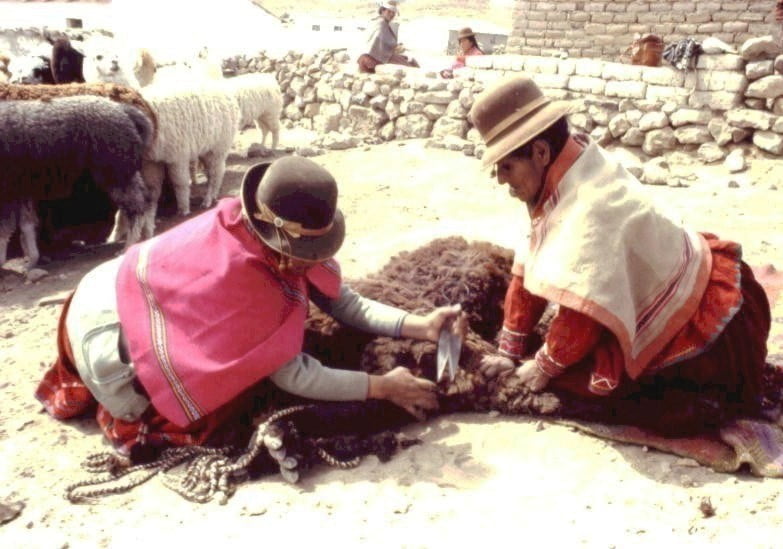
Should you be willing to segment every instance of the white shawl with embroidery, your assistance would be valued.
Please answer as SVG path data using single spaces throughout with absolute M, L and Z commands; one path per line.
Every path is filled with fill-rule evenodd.
M 561 180 L 543 207 L 543 213 L 533 221 L 529 252 L 524 267 L 524 286 L 532 293 L 588 315 L 612 331 L 617 338 L 624 353 L 626 370 L 632 378 L 638 378 L 650 361 L 681 328 L 696 311 L 707 284 L 711 267 L 711 255 L 706 242 L 699 234 L 683 227 L 645 195 L 641 183 L 591 141 Z

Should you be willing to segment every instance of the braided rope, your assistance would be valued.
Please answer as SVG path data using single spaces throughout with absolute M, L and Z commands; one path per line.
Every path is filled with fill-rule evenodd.
M 217 494 L 221 494 L 220 503 L 224 505 L 235 491 L 237 485 L 247 478 L 249 466 L 264 449 L 271 454 L 279 451 L 280 455 L 272 458 L 278 463 L 285 478 L 294 483 L 298 477 L 297 473 L 291 481 L 283 469 L 296 473 L 296 461 L 293 468 L 283 464 L 283 460 L 296 458 L 285 457 L 285 446 L 279 447 L 274 443 L 279 433 L 273 433 L 274 426 L 281 419 L 314 406 L 313 404 L 292 406 L 276 412 L 270 416 L 254 430 L 244 453 L 233 458 L 237 448 L 229 446 L 218 448 L 198 446 L 188 446 L 169 448 L 163 451 L 159 459 L 149 463 L 132 465 L 129 459 L 109 452 L 91 454 L 82 464 L 85 470 L 97 474 L 106 473 L 102 476 L 71 484 L 65 488 L 65 496 L 71 503 L 81 503 L 96 498 L 126 492 L 146 482 L 159 473 L 163 473 L 162 481 L 165 486 L 189 501 L 202 504 L 211 501 Z M 325 464 L 342 469 L 353 469 L 361 463 L 361 455 L 348 460 L 337 458 L 316 442 L 314 446 L 318 458 Z M 168 473 L 171 469 L 184 464 L 186 469 L 180 474 Z M 134 478 L 135 473 L 143 473 Z
M 328 465 L 342 469 L 351 469 L 357 467 L 361 461 L 361 457 L 357 456 L 350 460 L 341 460 L 332 455 L 322 448 L 318 446 L 317 453 L 324 463 L 328 464 Z
M 93 498 L 126 492 L 139 485 L 144 483 L 157 474 L 170 469 L 204 452 L 219 453 L 226 453 L 231 449 L 227 448 L 220 449 L 197 447 L 178 447 L 164 450 L 159 459 L 153 462 L 130 466 L 128 459 L 107 452 L 103 452 L 90 455 L 82 464 L 87 471 L 94 473 L 106 472 L 107 475 L 74 483 L 65 488 L 65 496 L 71 503 L 80 503 Z M 127 477 L 139 472 L 145 472 L 134 479 Z M 124 478 L 126 482 L 117 482 Z M 91 486 L 92 490 L 83 490 Z M 116 485 L 107 485 L 114 482 Z
M 297 405 L 279 411 L 273 414 L 255 430 L 248 444 L 246 452 L 232 461 L 228 456 L 199 456 L 192 461 L 180 479 L 175 479 L 170 476 L 162 478 L 165 485 L 189 501 L 204 503 L 213 499 L 217 493 L 222 493 L 220 503 L 225 504 L 236 489 L 237 482 L 232 483 L 232 479 L 244 478 L 247 474 L 247 468 L 266 446 L 264 440 L 274 423 L 287 416 L 312 407 L 312 405 Z

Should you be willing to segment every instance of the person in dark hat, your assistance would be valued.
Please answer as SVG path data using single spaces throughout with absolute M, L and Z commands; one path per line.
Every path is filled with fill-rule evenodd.
M 469 56 L 484 55 L 478 44 L 475 34 L 470 27 L 465 27 L 458 32 L 457 40 L 458 42 L 458 53 L 455 61 L 449 69 L 442 70 L 440 74 L 444 78 L 453 78 L 455 70 L 466 67 L 465 58 Z
M 398 41 L 397 34 L 390 24 L 399 13 L 399 2 L 395 0 L 379 1 L 378 15 L 371 24 L 369 29 L 364 53 L 359 56 L 357 60 L 360 72 L 367 73 L 374 73 L 376 65 L 383 64 L 394 64 L 413 67 L 420 67 L 417 61 L 402 54 L 404 48 Z
M 419 418 L 437 406 L 434 384 L 400 367 L 382 376 L 328 368 L 301 351 L 309 300 L 341 321 L 379 335 L 437 341 L 444 322 L 452 322 L 454 331 L 463 335 L 467 325 L 458 305 L 438 308 L 426 315 L 413 314 L 363 298 L 342 283 L 339 266 L 333 257 L 345 239 L 345 219 L 337 207 L 338 189 L 333 176 L 321 166 L 303 157 L 286 157 L 251 167 L 244 176 L 240 197 L 222 199 L 218 205 L 90 270 L 64 305 L 58 329 L 58 358 L 39 385 L 36 396 L 54 418 L 65 419 L 97 409 L 97 420 L 105 435 L 119 452 L 133 456 L 149 448 L 203 444 L 229 417 L 235 417 L 241 393 L 266 377 L 289 393 L 312 399 L 341 400 L 387 399 Z
M 531 235 L 526 250 L 516 256 L 506 299 L 497 355 L 484 357 L 482 368 L 488 376 L 513 372 L 531 391 L 551 390 L 589 401 L 584 410 L 600 410 L 599 419 L 644 427 L 665 435 L 686 435 L 718 428 L 737 417 L 761 415 L 767 340 L 770 328 L 770 307 L 764 291 L 742 258 L 739 244 L 688 228 L 649 197 L 640 182 L 588 137 L 570 133 L 566 117 L 571 110 L 568 103 L 549 100 L 530 77 L 518 76 L 496 82 L 475 99 L 469 117 L 485 141 L 484 167 L 495 166 L 498 183 L 508 186 L 511 197 L 525 205 L 531 221 Z M 542 340 L 533 330 L 549 304 L 557 310 Z

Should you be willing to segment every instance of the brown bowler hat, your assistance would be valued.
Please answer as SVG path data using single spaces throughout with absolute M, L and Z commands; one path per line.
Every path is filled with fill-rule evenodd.
M 254 165 L 246 173 L 242 183 L 240 195 L 244 216 L 260 239 L 273 249 L 287 256 L 312 261 L 321 261 L 332 257 L 342 245 L 345 235 L 345 226 L 343 214 L 336 206 L 338 192 L 335 180 L 327 170 L 309 159 L 290 155 L 274 161 Z
M 475 36 L 475 34 L 470 27 L 466 27 L 461 29 L 458 33 L 458 41 L 464 38 L 476 37 Z
M 526 76 L 514 76 L 496 82 L 477 97 L 469 113 L 470 120 L 480 133 L 486 144 L 486 150 L 482 158 L 482 166 L 487 167 L 496 163 L 514 150 L 524 145 L 555 123 L 559 118 L 575 111 L 575 105 L 565 101 L 552 101 L 544 95 L 532 79 Z

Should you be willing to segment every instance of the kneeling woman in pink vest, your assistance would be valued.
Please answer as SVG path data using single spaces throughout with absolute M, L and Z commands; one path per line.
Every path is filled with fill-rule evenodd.
M 387 399 L 420 418 L 437 405 L 434 384 L 400 367 L 382 376 L 329 368 L 301 351 L 309 300 L 341 321 L 375 334 L 436 341 L 444 322 L 460 318 L 454 325 L 464 330 L 465 323 L 458 306 L 439 308 L 422 317 L 363 298 L 341 282 L 339 266 L 333 257 L 345 239 L 344 217 L 337 207 L 337 183 L 326 170 L 308 159 L 289 157 L 251 167 L 242 182 L 241 197 L 224 199 L 214 208 L 128 250 L 124 255 L 102 264 L 87 274 L 64 306 L 58 329 L 58 358 L 39 385 L 36 395 L 53 417 L 62 419 L 84 414 L 97 405 L 97 423 L 118 451 L 128 455 L 151 448 L 202 444 L 224 423 L 238 414 L 244 392 L 265 377 L 284 390 L 306 398 L 336 401 Z

